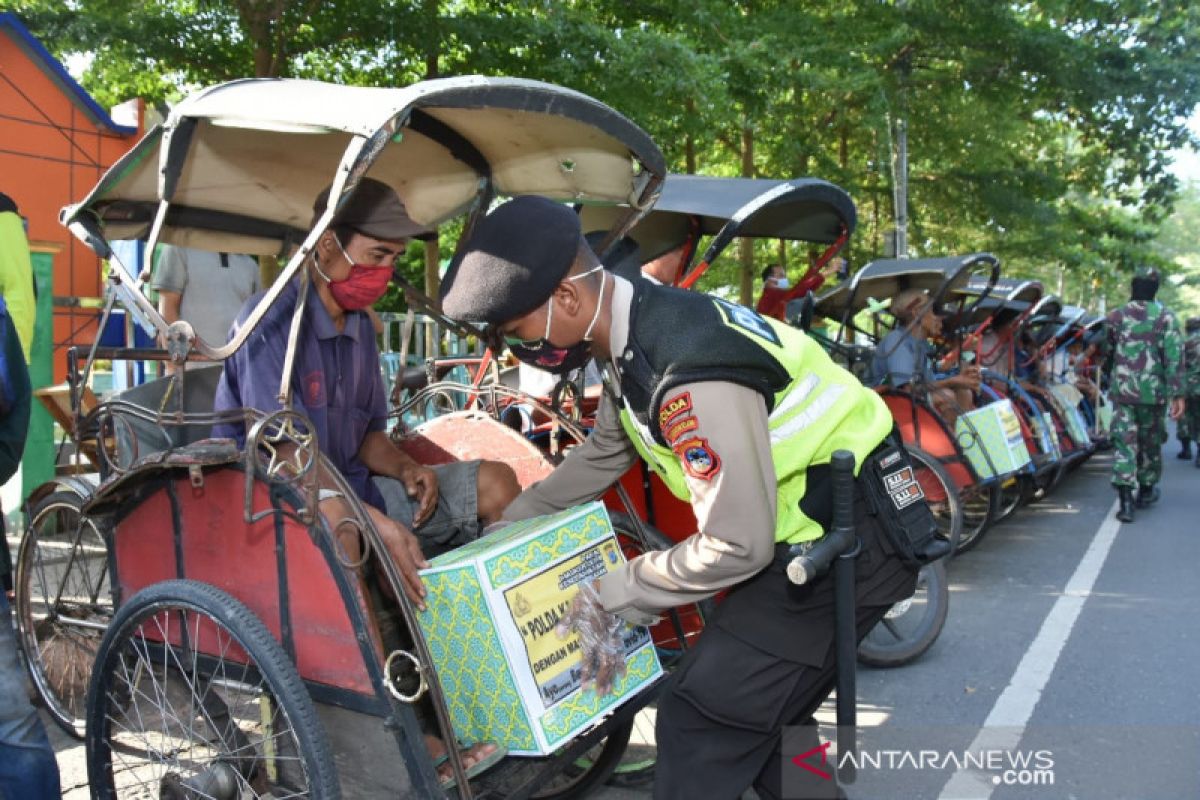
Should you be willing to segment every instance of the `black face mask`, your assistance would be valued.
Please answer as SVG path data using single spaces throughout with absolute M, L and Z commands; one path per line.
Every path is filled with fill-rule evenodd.
M 522 362 L 554 374 L 564 374 L 583 367 L 591 357 L 591 335 L 600 313 L 607 281 L 607 273 L 602 273 L 602 282 L 596 310 L 582 340 L 574 344 L 564 347 L 554 345 L 549 339 L 553 315 L 553 296 L 549 299 L 547 326 L 543 337 L 533 340 L 526 340 L 510 337 L 504 337 L 505 344 L 516 359 Z M 572 281 L 589 275 L 604 267 L 598 266 L 586 272 L 567 279 Z

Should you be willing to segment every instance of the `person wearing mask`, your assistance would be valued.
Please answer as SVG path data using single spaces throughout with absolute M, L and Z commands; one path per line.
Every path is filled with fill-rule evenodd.
M 908 289 L 898 293 L 891 303 L 891 311 L 898 323 L 877 345 L 872 364 L 873 377 L 877 384 L 917 391 L 923 388 L 927 391 L 930 401 L 953 431 L 959 414 L 974 407 L 974 394 L 981 385 L 981 374 L 978 365 L 965 364 L 958 375 L 935 379 L 931 371 L 929 341 L 941 333 L 942 320 L 924 290 Z
M 575 630 L 585 631 L 583 662 L 599 693 L 607 692 L 624 665 L 620 621 L 650 625 L 664 610 L 728 592 L 697 645 L 691 648 L 661 693 L 657 709 L 655 798 L 735 798 L 752 785 L 763 799 L 783 796 L 782 727 L 799 724 L 815 747 L 818 734 L 811 715 L 831 691 L 834 679 L 832 575 L 801 587 L 787 581 L 786 563 L 829 531 L 832 502 L 829 460 L 838 448 L 852 451 L 860 465 L 897 451 L 891 417 L 881 399 L 838 365 L 807 335 L 731 302 L 638 279 L 630 282 L 605 270 L 582 238 L 577 217 L 569 208 L 542 197 L 524 196 L 504 203 L 478 222 L 442 285 L 442 307 L 449 317 L 489 325 L 498 347 L 502 340 L 517 359 L 557 372 L 568 372 L 594 357 L 604 367 L 606 386 L 593 431 L 546 479 L 524 491 L 502 514 L 507 521 L 559 511 L 596 498 L 642 457 L 677 496 L 691 503 L 698 531 L 668 550 L 644 554 L 580 589 L 566 617 Z M 858 635 L 863 637 L 893 603 L 912 594 L 916 572 L 901 562 L 860 495 L 855 501 L 855 524 L 864 549 L 857 563 Z M 871 482 L 864 468 L 859 487 Z
M 487 524 L 493 523 L 521 489 L 510 466 L 492 461 L 457 462 L 432 468 L 419 464 L 392 442 L 385 430 L 388 411 L 373 324 L 365 311 L 385 293 L 395 261 L 404 253 L 408 240 L 424 230 L 410 218 L 396 191 L 380 181 L 364 177 L 319 239 L 305 267 L 310 285 L 291 378 L 292 408 L 309 419 L 321 450 L 355 491 L 405 580 L 404 591 L 418 608 L 424 609 L 424 588 L 418 574 L 430 558 L 478 538 Z M 248 408 L 270 413 L 282 407 L 278 396 L 290 327 L 302 277 L 298 276 L 288 285 L 241 348 L 226 361 L 214 403 L 215 411 Z M 472 746 L 462 753 L 469 776 L 495 764 L 505 753 L 489 742 Z M 328 521 L 352 517 L 350 507 L 323 475 L 320 509 Z M 245 441 L 244 425 L 215 425 L 213 435 Z M 233 325 L 240 326 L 258 304 L 259 294 L 248 299 Z M 314 203 L 314 225 L 328 204 L 328 188 Z M 444 753 L 445 744 L 431 736 L 426 743 L 436 759 Z M 352 530 L 342 541 L 348 552 L 357 553 L 357 535 Z M 440 763 L 439 772 L 445 786 L 450 779 L 450 764 Z

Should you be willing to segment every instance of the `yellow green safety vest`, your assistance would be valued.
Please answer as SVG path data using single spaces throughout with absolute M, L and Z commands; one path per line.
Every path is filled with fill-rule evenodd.
M 689 301 L 690 313 L 709 328 L 700 336 L 706 353 L 739 352 L 735 364 L 710 363 L 713 380 L 728 380 L 762 390 L 762 370 L 739 381 L 735 373 L 746 361 L 745 341 L 728 339 L 732 336 L 745 338 L 762 350 L 763 361 L 783 367 L 772 397 L 768 397 L 770 442 L 777 481 L 776 542 L 794 543 L 817 539 L 825 533 L 820 524 L 800 511 L 800 502 L 805 494 L 808 467 L 829 463 L 833 452 L 844 448 L 854 453 L 857 467 L 892 430 L 893 421 L 883 400 L 830 358 L 820 345 L 799 330 L 726 301 L 693 293 L 686 293 L 705 300 L 719 312 L 712 315 Z M 675 496 L 690 503 L 691 495 L 679 457 L 651 429 L 658 415 L 655 403 L 642 423 L 625 390 L 620 415 L 622 426 L 641 456 Z M 661 362 L 661 349 L 639 347 L 639 335 L 686 337 L 692 332 L 657 330 L 655 324 L 638 324 L 636 309 L 630 325 L 630 347 L 651 353 L 648 359 L 655 380 L 670 370 L 653 368 L 656 354 Z M 704 370 L 692 363 L 680 383 L 704 380 Z M 672 387 L 662 381 L 648 393 L 659 402 Z M 683 299 L 666 296 L 654 307 L 662 317 L 662 300 L 679 305 Z M 723 328 L 713 329 L 712 320 L 720 320 Z M 621 386 L 627 389 L 624 371 Z M 731 347 L 721 347 L 723 338 Z

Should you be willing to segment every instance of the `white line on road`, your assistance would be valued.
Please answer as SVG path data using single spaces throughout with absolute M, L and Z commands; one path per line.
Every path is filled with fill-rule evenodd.
M 1093 588 L 1120 527 L 1114 515 L 1118 505 L 1114 502 L 1062 594 L 1045 619 L 1037 635 L 1020 662 L 1009 684 L 997 699 L 981 730 L 969 747 L 969 752 L 1016 749 L 1082 609 Z M 995 787 L 992 777 L 979 772 L 963 770 L 955 773 L 940 793 L 939 800 L 989 800 Z

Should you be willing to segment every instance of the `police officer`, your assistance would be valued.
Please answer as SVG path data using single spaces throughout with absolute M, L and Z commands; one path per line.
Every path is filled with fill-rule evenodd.
M 1177 433 L 1181 440 L 1186 442 L 1185 436 L 1196 439 L 1200 436 L 1200 317 L 1191 317 L 1186 321 L 1184 351 L 1185 373 L 1184 385 L 1185 399 L 1185 412 L 1178 422 Z M 1200 441 L 1198 441 L 1194 465 L 1200 468 Z
M 601 691 L 621 669 L 619 639 L 611 634 L 617 617 L 635 624 L 651 624 L 664 610 L 730 591 L 659 697 L 655 798 L 737 798 L 752 784 L 761 798 L 781 797 L 784 777 L 781 727 L 801 724 L 811 745 L 818 745 L 812 714 L 831 691 L 835 679 L 832 580 L 829 574 L 800 588 L 784 577 L 791 546 L 823 537 L 831 516 L 829 458 L 836 449 L 850 449 L 860 464 L 891 439 L 892 421 L 884 404 L 801 332 L 732 303 L 638 279 L 631 282 L 605 271 L 581 238 L 577 217 L 570 209 L 541 197 L 521 197 L 506 203 L 481 220 L 443 285 L 443 310 L 452 317 L 491 324 L 517 358 L 556 373 L 572 370 L 594 357 L 604 366 L 607 387 L 592 434 L 548 478 L 521 494 L 502 516 L 517 520 L 594 500 L 642 456 L 676 495 L 692 503 L 698 532 L 668 550 L 646 554 L 581 590 L 570 613 L 584 641 L 606 639 L 608 645 L 585 645 L 584 661 Z M 856 562 L 859 637 L 864 636 L 890 606 L 915 591 L 915 569 L 902 563 L 859 495 L 855 503 L 855 523 L 863 548 Z M 821 790 L 837 792 L 831 780 Z
M 1107 314 L 1108 367 L 1110 371 L 1109 396 L 1115 407 L 1110 434 L 1115 450 L 1112 480 L 1120 499 L 1117 517 L 1121 522 L 1133 522 L 1135 507 L 1144 508 L 1160 499 L 1158 484 L 1162 470 L 1161 450 L 1167 439 L 1165 415 L 1169 401 L 1171 419 L 1177 419 L 1183 414 L 1182 343 L 1179 329 L 1173 313 L 1155 299 L 1159 284 L 1159 275 L 1156 269 L 1143 267 L 1138 269 L 1131 283 L 1131 301 Z

